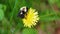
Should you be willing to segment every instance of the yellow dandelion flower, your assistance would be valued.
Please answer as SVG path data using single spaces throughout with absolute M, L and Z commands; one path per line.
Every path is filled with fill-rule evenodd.
M 24 15 L 26 16 L 22 19 L 23 21 L 24 26 L 27 27 L 32 28 L 30 27 L 35 26 L 39 19 L 38 14 L 38 12 L 34 9 L 30 8 L 27 13 L 27 15 Z

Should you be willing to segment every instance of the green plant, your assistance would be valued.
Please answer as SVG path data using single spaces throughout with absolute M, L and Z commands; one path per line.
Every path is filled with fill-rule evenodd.
M 38 34 L 38 30 L 35 28 L 39 26 L 39 28 L 41 28 L 44 32 L 48 32 L 46 33 L 49 34 L 51 33 L 47 30 L 47 26 L 50 25 L 52 26 L 53 24 L 52 21 L 55 21 L 59 19 L 60 21 L 60 12 L 59 7 L 60 9 L 60 4 L 59 0 L 47 0 L 49 1 L 43 0 L 44 1 L 40 0 L 0 0 L 0 34 L 16 34 L 20 33 L 19 34 L 23 33 L 21 34 Z M 32 28 L 28 28 L 24 27 L 24 25 L 22 19 L 19 17 L 17 17 L 19 11 L 21 7 L 24 7 L 22 6 L 27 6 L 29 9 L 31 7 L 37 10 L 38 12 L 39 17 L 40 19 L 38 23 L 37 22 L 37 26 L 33 26 Z M 47 1 L 48 4 L 46 4 Z M 54 25 L 55 26 L 56 26 L 56 24 Z M 55 9 L 56 7 L 56 11 Z M 58 6 L 55 6 L 56 5 Z M 55 28 L 56 27 L 54 27 L 54 28 Z M 17 33 L 17 32 L 18 32 L 18 33 Z

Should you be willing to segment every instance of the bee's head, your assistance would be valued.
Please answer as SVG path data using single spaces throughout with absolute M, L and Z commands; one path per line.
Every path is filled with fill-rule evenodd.
M 18 14 L 19 17 L 24 18 L 26 13 L 27 13 L 28 9 L 27 7 L 21 7 Z

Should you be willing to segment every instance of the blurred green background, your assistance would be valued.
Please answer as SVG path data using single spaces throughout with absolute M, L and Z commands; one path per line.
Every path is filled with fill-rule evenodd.
M 55 34 L 55 29 L 60 27 L 60 0 L 0 0 L 0 34 Z M 37 10 L 39 14 L 39 17 L 40 19 L 38 24 L 32 28 L 28 28 L 24 27 L 23 23 L 21 18 L 17 17 L 18 13 L 20 8 L 24 6 L 26 6 L 30 8 L 31 7 Z

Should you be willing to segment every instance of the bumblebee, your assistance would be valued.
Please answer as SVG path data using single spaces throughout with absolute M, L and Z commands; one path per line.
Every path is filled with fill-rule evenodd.
M 19 11 L 18 15 L 20 18 L 24 18 L 22 19 L 24 26 L 25 27 L 29 27 L 30 28 L 34 26 L 38 23 L 39 19 L 38 13 L 35 9 L 26 7 L 21 7 Z
M 24 18 L 25 17 L 25 13 L 26 15 L 28 11 L 28 7 L 24 6 L 25 7 L 21 7 L 19 11 L 18 15 L 20 18 Z

